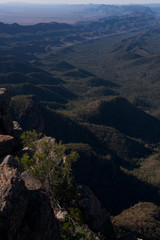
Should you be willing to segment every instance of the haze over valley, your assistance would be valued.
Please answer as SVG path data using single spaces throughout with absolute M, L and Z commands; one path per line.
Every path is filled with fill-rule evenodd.
M 85 21 L 89 21 L 96 20 L 112 16 L 122 16 L 130 13 L 130 6 L 126 1 L 124 6 L 122 2 L 115 3 L 118 4 L 120 5 L 112 5 L 112 2 L 102 3 L 101 5 L 99 1 L 95 4 L 85 2 L 85 5 L 80 2 L 66 4 L 62 4 L 58 3 L 52 4 L 44 4 L 43 1 L 40 5 L 36 2 L 32 1 L 31 3 L 28 1 L 24 2 L 14 2 L 11 1 L 6 3 L 4 2 L 0 2 L 0 21 L 4 23 L 16 23 L 24 25 L 27 25 L 39 23 L 53 22 L 53 21 L 73 24 L 78 22 Z M 157 12 L 160 7 L 160 3 L 155 1 L 153 4 L 146 2 L 146 7 L 150 7 Z M 140 4 L 135 6 L 133 4 L 133 9 L 137 8 L 140 9 L 144 6 Z

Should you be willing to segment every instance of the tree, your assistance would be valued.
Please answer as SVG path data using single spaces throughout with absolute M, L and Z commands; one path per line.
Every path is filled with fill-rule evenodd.
M 72 199 L 74 199 L 74 181 L 72 171 L 72 163 L 76 161 L 79 157 L 77 152 L 72 151 L 67 155 L 65 146 L 61 143 L 56 143 L 54 139 L 49 137 L 42 137 L 42 134 L 38 134 L 35 130 L 32 131 L 28 131 L 23 133 L 21 137 L 23 145 L 30 148 L 33 152 L 32 157 L 25 153 L 21 159 L 21 164 L 23 165 L 24 169 L 30 172 L 40 180 L 45 191 L 50 198 L 50 200 L 52 207 L 57 207 L 63 210 L 66 208 L 67 210 L 66 218 L 64 223 L 60 223 L 61 235 L 62 239 L 67 240 L 73 240 L 71 239 L 80 240 L 86 240 L 84 239 L 93 240 L 98 239 L 93 232 L 90 231 L 88 227 L 84 224 L 84 220 L 83 213 L 77 208 L 68 208 L 71 204 Z
M 43 137 L 42 139 L 42 134 L 38 134 L 35 130 L 29 131 L 23 133 L 21 137 L 23 145 L 29 147 L 33 151 L 33 155 L 31 158 L 26 152 L 21 159 L 21 162 L 25 170 L 29 171 L 40 180 L 44 189 L 49 196 L 52 204 L 59 204 L 62 206 L 66 205 L 72 197 L 74 192 L 74 188 L 72 170 L 72 163 L 78 159 L 78 154 L 72 151 L 68 154 L 65 153 L 66 149 L 64 145 L 60 142 L 61 143 L 56 143 L 54 139 L 49 137 Z

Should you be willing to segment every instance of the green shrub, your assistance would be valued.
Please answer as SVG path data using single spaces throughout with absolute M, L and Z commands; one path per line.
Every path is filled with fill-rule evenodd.
M 50 197 L 53 203 L 55 201 L 60 203 L 62 206 L 68 202 L 72 197 L 74 193 L 74 188 L 72 170 L 72 163 L 78 159 L 78 154 L 72 151 L 68 154 L 65 154 L 65 146 L 61 143 L 55 143 L 54 139 L 45 137 L 41 139 L 42 134 L 38 134 L 34 131 L 29 131 L 24 133 L 23 133 L 21 137 L 24 145 L 26 146 L 28 145 L 33 151 L 33 157 L 31 157 L 26 153 L 22 156 L 21 162 L 24 167 L 24 169 L 29 171 L 41 181 L 42 185 L 47 193 Z
M 84 224 L 84 217 L 81 211 L 79 210 L 81 209 L 75 208 L 71 208 L 70 211 L 70 215 L 75 221 L 81 225 Z

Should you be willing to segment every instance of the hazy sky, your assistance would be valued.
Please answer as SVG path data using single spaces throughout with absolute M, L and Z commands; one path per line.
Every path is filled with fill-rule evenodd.
M 92 3 L 90 2 L 94 3 L 101 4 L 99 3 L 110 4 L 131 4 L 148 3 L 160 3 L 160 0 L 0 0 L 0 3 L 14 2 L 18 2 L 35 3 L 63 3 L 76 4 L 81 3 L 83 4 L 88 3 Z

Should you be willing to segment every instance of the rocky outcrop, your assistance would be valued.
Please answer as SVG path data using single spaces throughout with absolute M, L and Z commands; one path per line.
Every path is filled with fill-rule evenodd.
M 60 239 L 57 225 L 52 208 L 51 208 L 49 200 L 47 196 L 39 191 L 34 190 L 36 191 L 29 191 L 28 198 L 28 206 L 27 208 L 25 217 L 19 232 L 18 233 L 15 239 L 18 240 L 58 240 Z
M 90 189 L 86 186 L 82 185 L 78 185 L 76 189 L 77 203 L 78 201 L 79 206 L 83 213 L 86 221 L 88 225 L 92 230 L 99 231 L 107 220 L 108 219 L 107 215 L 103 209 L 101 207 L 100 201 L 99 201 Z
M 10 100 L 11 100 L 10 96 L 8 92 L 5 88 L 0 88 L 0 133 L 3 134 L 11 134 L 13 130 L 13 125 L 12 118 L 10 112 Z
M 20 125 L 17 121 L 13 121 L 14 131 L 14 136 L 18 138 L 20 137 L 20 136 L 23 132 L 23 131 Z
M 57 224 L 54 215 L 53 210 L 51 207 L 48 197 L 43 193 L 37 190 L 29 190 L 27 187 L 18 170 L 18 165 L 12 156 L 7 156 L 0 165 L 0 239 L 3 240 L 60 240 Z M 31 180 L 34 181 L 34 179 Z
M 25 216 L 28 203 L 27 189 L 26 189 L 25 185 L 20 176 L 16 167 L 16 165 L 11 156 L 7 156 L 4 160 L 2 164 L 0 166 L 0 239 L 5 240 L 12 240 L 14 235 L 16 235 L 18 230 L 20 227 Z

